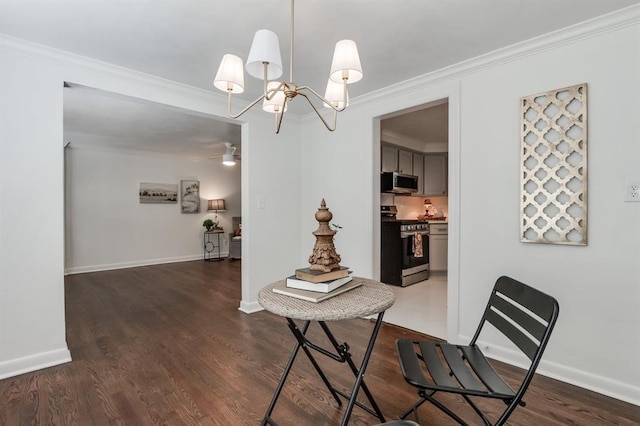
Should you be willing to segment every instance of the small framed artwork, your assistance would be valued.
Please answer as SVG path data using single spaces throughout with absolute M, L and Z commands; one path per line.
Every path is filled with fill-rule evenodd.
M 181 213 L 199 213 L 200 209 L 199 185 L 199 181 L 195 180 L 181 180 L 180 184 L 181 194 Z
M 139 203 L 172 204 L 177 204 L 178 184 L 157 183 L 143 183 L 145 182 L 139 184 Z

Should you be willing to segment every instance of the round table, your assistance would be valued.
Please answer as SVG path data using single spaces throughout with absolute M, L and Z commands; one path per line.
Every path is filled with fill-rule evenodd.
M 392 306 L 395 301 L 395 295 L 386 285 L 373 280 L 354 276 L 352 282 L 362 282 L 360 286 L 317 303 L 273 292 L 273 287 L 284 285 L 285 279 L 263 287 L 258 294 L 258 302 L 267 311 L 286 318 L 289 328 L 294 335 L 297 341 L 278 385 L 275 391 L 270 405 L 262 421 L 262 425 L 275 425 L 271 415 L 295 359 L 300 349 L 304 351 L 315 369 L 339 405 L 342 405 L 339 396 L 349 400 L 348 405 L 343 417 L 342 425 L 347 425 L 354 406 L 358 406 L 384 422 L 385 420 L 363 378 L 382 320 L 385 310 Z M 339 344 L 333 335 L 325 321 L 335 321 L 366 317 L 378 314 L 360 368 L 355 365 L 348 343 Z M 333 387 L 311 353 L 310 348 L 336 361 L 348 364 L 355 377 L 355 383 L 350 395 Z M 305 336 L 312 321 L 318 322 L 333 347 L 335 353 L 312 342 Z M 370 408 L 356 401 L 361 387 L 370 403 Z M 297 325 L 294 319 L 306 321 L 301 328 Z
M 380 313 L 392 306 L 395 301 L 395 295 L 385 284 L 369 279 L 358 277 L 354 277 L 352 281 L 357 282 L 362 282 L 361 286 L 318 303 L 311 302 L 272 292 L 273 287 L 284 284 L 285 280 L 268 285 L 261 290 L 258 295 L 258 301 L 261 306 L 268 311 L 284 317 L 303 320 L 324 321 L 332 321 L 359 318 Z

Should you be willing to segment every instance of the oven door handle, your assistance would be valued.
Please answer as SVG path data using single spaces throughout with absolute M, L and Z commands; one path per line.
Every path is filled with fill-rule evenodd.
M 403 239 L 408 238 L 413 238 L 413 237 L 416 232 L 402 232 L 401 234 L 401 238 Z M 428 236 L 430 235 L 429 231 L 420 231 L 416 233 L 418 233 L 422 235 L 424 238 L 424 236 Z

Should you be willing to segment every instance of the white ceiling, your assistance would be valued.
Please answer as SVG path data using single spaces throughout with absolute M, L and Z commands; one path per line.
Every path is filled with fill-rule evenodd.
M 348 88 L 352 98 L 536 36 L 557 30 L 640 2 L 636 0 L 300 0 L 296 2 L 294 80 L 297 85 L 308 85 L 323 93 L 326 84 L 333 48 L 337 41 L 347 38 L 357 41 L 364 72 L 364 79 Z M 263 28 L 272 29 L 279 35 L 284 67 L 289 70 L 289 0 L 240 0 L 230 1 L 208 0 L 0 0 L 0 32 L 12 36 L 205 89 L 212 90 L 212 81 L 223 53 L 234 53 L 246 59 L 255 30 Z M 260 95 L 262 87 L 258 80 L 246 76 L 244 98 L 250 100 Z M 308 108 L 300 105 L 303 101 L 294 100 L 291 111 L 306 113 Z
M 64 93 L 64 143 L 71 143 L 71 147 L 83 146 L 106 147 L 110 149 L 139 152 L 149 152 L 194 159 L 222 158 L 225 151 L 225 142 L 231 142 L 236 148 L 235 154 L 240 155 L 241 139 L 241 127 L 235 124 L 218 120 L 211 116 L 103 91 L 76 85 L 66 85 Z

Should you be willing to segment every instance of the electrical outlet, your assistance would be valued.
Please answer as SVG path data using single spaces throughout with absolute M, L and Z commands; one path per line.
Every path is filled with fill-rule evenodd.
M 640 182 L 636 181 L 630 181 L 625 183 L 625 187 L 624 200 L 626 202 L 640 202 Z

